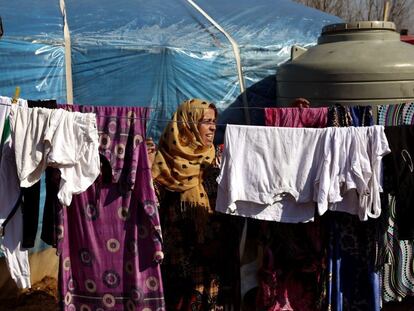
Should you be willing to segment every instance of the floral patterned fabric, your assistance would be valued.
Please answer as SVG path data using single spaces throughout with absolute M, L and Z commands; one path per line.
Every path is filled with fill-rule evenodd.
M 142 120 L 148 113 L 147 109 L 136 107 L 92 107 L 70 106 L 71 109 L 83 112 L 95 112 L 97 116 L 97 124 L 100 137 L 101 168 L 102 173 L 91 187 L 85 192 L 74 196 L 71 206 L 59 210 L 60 219 L 58 247 L 60 254 L 59 290 L 61 295 L 62 310 L 96 311 L 101 310 L 165 310 L 162 283 L 159 263 L 163 256 L 161 245 L 161 237 L 157 205 L 148 164 L 146 148 L 142 142 L 145 131 L 145 124 Z
M 265 237 L 264 242 L 264 249 L 263 264 L 259 271 L 258 277 L 259 283 L 259 290 L 257 298 L 257 304 L 260 310 L 278 311 L 287 310 L 309 311 L 322 310 L 324 297 L 323 283 L 325 280 L 323 276 L 326 269 L 324 242 L 326 236 L 321 219 L 317 218 L 315 222 L 303 224 L 263 223 L 262 228 Z

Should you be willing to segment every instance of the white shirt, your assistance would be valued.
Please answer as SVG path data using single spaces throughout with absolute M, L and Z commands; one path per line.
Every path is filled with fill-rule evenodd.
M 292 128 L 282 128 L 258 126 L 227 125 L 226 129 L 221 171 L 218 181 L 219 186 L 216 206 L 216 210 L 222 212 L 267 220 L 286 222 L 305 222 L 313 219 L 315 212 L 314 194 L 313 190 L 323 152 L 325 137 L 327 132 L 322 129 Z
M 48 165 L 59 168 L 61 175 L 61 180 L 58 195 L 59 201 L 66 206 L 70 205 L 73 194 L 84 192 L 96 179 L 100 173 L 100 161 L 98 149 L 99 145 L 95 114 L 91 113 L 70 112 L 62 109 L 30 108 L 19 108 L 13 106 L 10 113 L 10 122 L 16 160 L 17 174 L 19 178 L 21 187 L 29 187 L 37 182 Z
M 381 188 L 373 186 L 381 183 L 377 177 L 382 157 L 387 151 L 388 145 L 382 126 L 314 129 L 308 128 L 288 128 L 253 126 L 228 125 L 225 134 L 225 150 L 223 154 L 221 172 L 218 178 L 219 185 L 216 209 L 221 212 L 268 220 L 284 222 L 302 222 L 312 220 L 316 204 L 320 216 L 329 209 L 343 211 L 359 215 L 362 220 L 367 220 L 366 216 L 378 217 L 379 204 L 375 205 L 376 213 L 370 213 L 371 203 L 378 200 Z M 377 150 L 374 157 L 371 156 L 371 150 Z

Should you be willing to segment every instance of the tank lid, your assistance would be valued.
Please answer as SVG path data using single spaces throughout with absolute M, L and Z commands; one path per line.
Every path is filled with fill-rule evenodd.
M 387 30 L 396 31 L 396 27 L 393 22 L 385 21 L 355 21 L 357 22 L 340 23 L 327 25 L 322 28 L 322 35 L 327 34 L 342 32 L 352 31 L 365 30 L 376 30 L 374 29 L 383 30 Z

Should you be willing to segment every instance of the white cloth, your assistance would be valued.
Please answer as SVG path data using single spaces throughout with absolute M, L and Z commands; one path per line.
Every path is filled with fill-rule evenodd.
M 9 114 L 10 108 L 12 103 L 12 99 L 8 97 L 2 96 L 0 96 L 0 139 L 1 137 L 3 132 L 5 121 L 7 118 Z M 22 107 L 27 107 L 27 100 L 22 99 L 18 99 L 16 105 Z
M 324 129 L 328 133 L 324 148 L 324 164 L 321 166 L 319 178 L 316 183 L 314 202 L 317 202 L 319 215 L 323 214 L 328 210 L 344 211 L 351 214 L 358 215 L 362 215 L 367 209 L 366 202 L 366 197 L 370 195 L 369 182 L 373 176 L 369 153 L 371 141 L 362 139 L 368 135 L 370 129 L 376 132 L 384 131 L 382 126 L 375 127 L 344 127 L 340 128 L 332 127 Z M 366 220 L 365 217 L 360 216 L 361 220 Z
M 380 193 L 383 192 L 382 184 L 383 180 L 383 171 L 382 158 L 391 152 L 384 130 L 383 126 L 366 127 L 366 134 L 362 136 L 363 144 L 369 145 L 368 152 L 373 174 L 368 184 L 368 190 L 370 195 L 363 198 L 365 201 L 361 202 L 368 208 L 361 213 L 359 218 L 367 221 L 368 217 L 375 218 L 379 217 L 381 213 L 381 202 Z
M 318 166 L 323 155 L 323 150 L 325 138 L 327 132 L 321 129 L 301 129 L 254 126 L 226 125 L 224 148 L 221 170 L 218 180 L 219 185 L 216 206 L 216 210 L 221 212 L 266 220 L 292 223 L 309 221 L 313 219 L 315 212 L 315 205 L 313 201 L 313 193 L 314 183 L 318 176 Z
M 6 97 L 4 96 L 0 96 L 0 140 L 1 140 L 3 133 L 5 122 L 9 115 L 11 104 L 12 106 L 12 98 Z M 16 104 L 21 107 L 27 107 L 27 100 L 22 99 L 18 99 Z M 3 146 L 2 145 L 0 141 L 0 162 L 1 160 L 1 154 Z
M 359 215 L 361 220 L 366 220 L 367 216 L 378 217 L 378 202 L 380 187 L 379 170 L 382 156 L 387 153 L 388 144 L 382 126 L 314 129 L 308 128 L 287 128 L 252 126 L 228 125 L 225 134 L 225 149 L 223 155 L 221 172 L 218 178 L 219 185 L 216 206 L 216 211 L 249 217 L 282 222 L 303 222 L 312 220 L 317 205 L 320 216 L 330 209 Z M 375 200 L 375 213 L 369 212 Z
M 62 109 L 30 108 L 20 108 L 12 106 L 10 114 L 10 122 L 16 160 L 17 174 L 19 178 L 21 187 L 30 187 L 39 180 L 43 171 L 49 166 L 58 167 L 62 175 L 58 195 L 59 201 L 66 206 L 70 205 L 73 194 L 84 192 L 96 179 L 100 172 L 100 161 L 98 149 L 99 143 L 96 122 L 96 115 L 92 113 L 69 112 Z
M 346 134 L 346 138 L 342 139 L 334 138 L 331 150 L 334 159 L 333 163 L 342 163 L 340 169 L 337 165 L 333 168 L 331 173 L 332 177 L 329 202 L 337 202 L 329 204 L 329 210 L 336 211 L 345 212 L 359 216 L 360 220 L 368 220 L 368 217 L 375 218 L 379 217 L 381 212 L 380 192 L 382 192 L 382 157 L 390 152 L 388 142 L 385 135 L 383 126 L 370 126 L 368 127 L 351 127 L 343 128 Z M 326 205 L 323 209 L 319 206 L 319 214 L 323 214 L 326 210 Z M 335 160 L 340 157 L 340 162 Z
M 1 240 L 0 246 L 1 250 L 4 254 L 9 271 L 12 278 L 16 283 L 19 288 L 30 288 L 31 284 L 30 279 L 30 269 L 28 255 L 28 250 L 21 250 L 21 241 L 23 236 L 22 215 L 20 207 L 7 224 L 5 228 L 5 233 Z M 2 225 L 13 209 L 18 200 L 20 193 L 19 181 L 17 176 L 15 159 L 13 150 L 12 150 L 10 137 L 8 137 L 1 150 L 0 173 L 0 225 Z M 5 122 L 9 114 L 11 103 L 11 98 L 0 96 L 0 136 L 2 135 Z M 19 99 L 16 106 L 27 107 L 27 101 Z

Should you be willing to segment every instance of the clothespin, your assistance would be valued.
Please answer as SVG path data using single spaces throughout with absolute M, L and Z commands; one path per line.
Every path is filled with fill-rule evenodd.
M 12 99 L 12 104 L 16 104 L 17 103 L 20 96 L 20 88 L 18 85 L 15 90 L 15 93 L 13 98 Z

